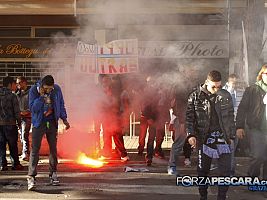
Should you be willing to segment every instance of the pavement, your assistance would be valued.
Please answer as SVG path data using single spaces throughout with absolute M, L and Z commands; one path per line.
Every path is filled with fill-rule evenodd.
M 164 159 L 154 158 L 151 168 L 145 165 L 144 158 L 139 156 L 134 152 L 129 155 L 131 160 L 126 163 L 116 160 L 109 161 L 105 166 L 96 169 L 78 164 L 71 160 L 59 159 L 58 174 L 61 183 L 60 186 L 53 186 L 49 185 L 48 168 L 49 167 L 47 157 L 41 157 L 38 168 L 37 187 L 35 191 L 27 191 L 27 162 L 22 162 L 26 169 L 20 171 L 12 171 L 10 166 L 8 171 L 0 172 L 0 200 L 11 199 L 45 200 L 50 199 L 75 199 L 116 199 L 139 200 L 143 199 L 148 200 L 167 200 L 172 199 L 191 200 L 195 200 L 199 199 L 197 187 L 188 187 L 176 186 L 176 177 L 166 174 L 168 160 Z M 236 186 L 229 189 L 228 196 L 228 200 L 262 200 L 267 199 L 267 192 L 251 192 L 245 187 Z M 249 160 L 249 158 L 237 157 L 237 176 L 245 176 Z M 193 166 L 190 168 L 184 167 L 182 161 L 179 164 L 179 171 L 181 175 L 196 175 L 196 156 L 192 156 Z M 209 187 L 209 200 L 216 200 L 217 187 Z M 149 172 L 125 172 L 125 167 L 131 167 L 135 169 L 144 168 Z M 215 169 L 211 174 L 217 174 Z

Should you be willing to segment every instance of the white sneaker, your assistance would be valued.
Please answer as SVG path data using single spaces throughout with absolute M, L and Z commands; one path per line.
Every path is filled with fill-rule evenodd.
M 126 157 L 121 157 L 121 161 L 124 162 L 126 162 L 130 160 L 128 156 L 124 156 Z
M 184 161 L 185 168 L 186 167 L 191 167 L 191 162 L 189 158 L 186 158 Z
M 35 177 L 30 176 L 30 177 L 27 178 L 28 185 L 28 189 L 29 191 L 33 191 L 36 187 L 36 184 Z

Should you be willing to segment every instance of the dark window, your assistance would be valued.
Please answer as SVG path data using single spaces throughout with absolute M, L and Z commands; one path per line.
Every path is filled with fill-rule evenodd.
M 0 37 L 30 37 L 31 35 L 31 29 L 30 27 L 26 28 L 28 27 L 23 28 L 15 27 L 17 28 L 4 27 L 0 27 Z
M 50 37 L 56 35 L 58 35 L 60 37 L 68 36 L 72 36 L 75 29 L 71 28 L 36 28 L 35 31 L 35 37 Z

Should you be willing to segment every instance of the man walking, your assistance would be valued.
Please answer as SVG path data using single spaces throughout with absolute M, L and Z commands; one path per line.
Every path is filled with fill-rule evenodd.
M 258 74 L 256 83 L 246 88 L 241 101 L 238 108 L 236 122 L 237 131 L 236 134 L 239 139 L 243 139 L 245 135 L 245 126 L 247 123 L 250 140 L 250 145 L 252 158 L 250 164 L 248 175 L 252 177 L 260 177 L 261 168 L 263 168 L 263 179 L 266 180 L 267 178 L 267 158 L 266 154 L 267 148 L 267 95 L 267 65 L 264 65 Z
M 49 147 L 50 151 L 49 162 L 49 171 L 50 183 L 53 185 L 58 185 L 59 181 L 57 175 L 57 162 L 58 164 L 57 155 L 57 138 L 58 122 L 59 118 L 61 118 L 67 129 L 71 128 L 67 120 L 67 116 L 62 92 L 60 87 L 54 83 L 54 79 L 51 75 L 47 75 L 39 82 L 33 86 L 31 88 L 29 92 L 29 105 L 32 116 L 32 123 L 33 127 L 32 132 L 32 148 L 30 156 L 28 172 L 28 190 L 35 190 L 35 178 L 37 174 L 37 166 L 39 159 L 39 152 L 41 144 L 42 139 L 45 132 Z
M 212 159 L 214 158 L 218 159 L 219 176 L 229 177 L 231 172 L 231 154 L 230 145 L 233 141 L 235 137 L 234 114 L 233 104 L 230 93 L 223 89 L 221 89 L 221 74 L 217 71 L 211 71 L 208 75 L 206 81 L 192 92 L 189 97 L 186 115 L 186 129 L 188 136 L 188 141 L 192 147 L 198 147 L 198 169 L 197 167 L 198 176 L 207 177 L 209 173 Z M 219 186 L 218 191 L 217 200 L 225 200 L 228 189 L 228 186 Z M 208 194 L 207 190 L 208 186 L 199 186 L 200 200 L 206 200 Z

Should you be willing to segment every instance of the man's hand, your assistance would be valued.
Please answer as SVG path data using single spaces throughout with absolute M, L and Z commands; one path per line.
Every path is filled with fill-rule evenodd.
M 192 148 L 196 148 L 196 137 L 190 137 L 188 140 L 188 141 Z
M 236 131 L 236 135 L 239 139 L 243 139 L 245 135 L 245 133 L 244 129 L 237 129 Z
M 70 125 L 68 121 L 66 120 L 63 121 L 63 122 L 65 126 L 65 130 L 68 130 L 70 127 Z

